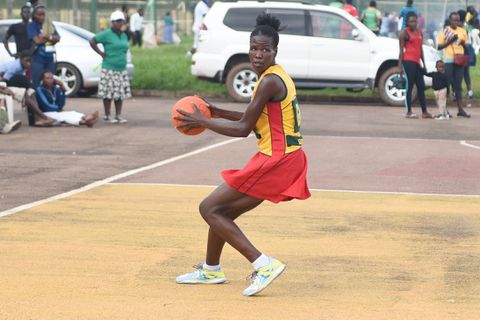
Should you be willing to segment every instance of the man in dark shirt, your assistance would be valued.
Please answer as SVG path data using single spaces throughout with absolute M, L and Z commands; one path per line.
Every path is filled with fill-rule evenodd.
M 25 5 L 21 10 L 21 14 L 22 22 L 11 25 L 7 31 L 3 40 L 3 43 L 7 52 L 8 52 L 11 57 L 18 58 L 18 54 L 23 51 L 31 49 L 31 42 L 28 37 L 27 32 L 27 24 L 29 23 L 30 15 L 30 7 Z M 16 53 L 12 54 L 9 48 L 8 42 L 11 36 L 15 36 L 16 49 Z

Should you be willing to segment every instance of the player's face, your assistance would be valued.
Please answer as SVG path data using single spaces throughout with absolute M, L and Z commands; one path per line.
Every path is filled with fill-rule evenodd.
M 277 53 L 277 48 L 273 47 L 272 39 L 270 37 L 262 35 L 256 35 L 251 38 L 250 45 L 249 56 L 250 62 L 255 71 L 260 75 L 268 68 L 275 63 L 275 57 Z
M 34 20 L 41 24 L 43 24 L 45 19 L 45 10 L 42 8 L 38 9 L 33 13 L 33 16 Z

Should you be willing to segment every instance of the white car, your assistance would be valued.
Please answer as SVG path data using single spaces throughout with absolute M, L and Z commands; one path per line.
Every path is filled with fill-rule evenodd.
M 237 1 L 239 2 L 215 2 L 205 18 L 200 32 L 198 51 L 193 55 L 191 73 L 197 77 L 226 83 L 229 94 L 237 101 L 249 101 L 258 77 L 250 66 L 248 57 L 249 47 L 249 36 L 255 25 L 257 16 L 264 11 L 276 16 L 284 27 L 280 34 L 277 62 L 282 65 L 293 79 L 298 88 L 344 88 L 352 90 L 372 89 L 378 87 L 382 99 L 386 104 L 401 105 L 405 98 L 405 90 L 397 88 L 396 83 L 399 48 L 398 40 L 377 36 L 358 20 L 343 10 L 327 6 L 290 2 Z M 423 46 L 428 71 L 434 71 L 438 55 L 436 50 L 428 46 Z M 427 86 L 431 84 L 431 78 L 425 78 Z
M 67 96 L 74 96 L 80 89 L 93 90 L 97 88 L 100 79 L 100 75 L 102 58 L 96 53 L 91 48 L 88 41 L 95 35 L 84 29 L 70 24 L 59 22 L 54 22 L 55 27 L 61 38 L 56 46 L 57 56 L 56 54 L 57 66 L 56 77 L 64 83 Z M 0 41 L 3 39 L 10 25 L 16 23 L 20 22 L 20 20 L 11 19 L 9 20 L 0 20 Z M 0 64 L 7 62 L 14 59 L 10 57 L 2 44 L 0 44 Z M 134 66 L 131 62 L 131 54 L 128 50 L 127 61 L 127 68 L 131 79 L 132 78 Z M 14 37 L 10 37 L 9 48 L 12 53 L 16 52 Z

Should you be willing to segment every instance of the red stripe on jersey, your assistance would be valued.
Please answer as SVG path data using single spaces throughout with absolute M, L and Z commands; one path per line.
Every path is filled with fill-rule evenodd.
M 271 102 L 267 103 L 268 113 L 268 117 L 270 129 L 271 136 L 272 156 L 277 155 L 284 155 L 286 146 L 285 143 L 285 137 L 283 127 L 283 116 L 280 102 Z

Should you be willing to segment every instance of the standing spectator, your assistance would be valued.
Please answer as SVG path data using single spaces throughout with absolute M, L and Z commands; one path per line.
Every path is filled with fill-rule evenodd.
M 342 7 L 343 9 L 344 4 L 344 0 L 336 0 L 332 2 L 329 5 L 329 6 L 341 9 Z
M 380 30 L 380 35 L 386 37 L 388 36 L 389 30 L 389 26 L 390 16 L 388 12 L 385 12 L 383 18 L 382 16 L 382 20 Z
M 418 13 L 418 19 L 417 17 L 418 23 L 418 29 L 422 31 L 422 33 L 424 33 L 426 24 L 425 23 L 425 19 L 421 13 Z
M 97 34 L 89 41 L 92 48 L 97 53 L 103 58 L 100 83 L 99 82 L 98 96 L 103 99 L 104 111 L 105 109 L 104 121 L 111 123 L 126 123 L 127 119 L 121 118 L 122 110 L 123 100 L 131 96 L 130 85 L 127 69 L 126 70 L 127 62 L 128 40 L 126 35 L 122 30 L 125 23 L 125 16 L 121 11 L 116 11 L 111 14 L 111 28 L 103 31 Z M 114 101 L 116 113 L 115 119 L 110 117 L 110 113 L 112 98 Z M 104 51 L 101 51 L 98 46 L 99 43 L 103 44 Z
M 460 20 L 459 14 L 456 12 L 452 12 L 449 16 L 449 25 L 443 31 L 439 33 L 438 46 L 438 50 L 442 50 L 445 49 L 444 56 L 445 68 L 447 76 L 451 85 L 453 84 L 454 92 L 457 104 L 458 110 L 457 116 L 469 118 L 471 116 L 463 110 L 462 87 L 462 80 L 464 76 L 464 66 L 457 63 L 455 63 L 455 56 L 464 54 L 466 45 L 468 42 L 467 34 L 465 30 L 459 26 Z
M 86 116 L 85 114 L 74 111 L 65 111 L 63 110 L 66 100 L 65 93 L 65 89 L 63 85 L 60 81 L 54 80 L 53 74 L 49 71 L 45 71 L 42 75 L 42 85 L 36 89 L 36 96 L 41 110 L 49 117 L 61 123 L 65 123 L 70 125 L 77 126 L 83 125 L 91 127 L 95 124 L 98 118 L 98 111 L 92 113 Z
M 468 64 L 464 66 L 464 80 L 467 87 L 467 96 L 469 100 L 474 99 L 473 98 L 473 94 L 471 80 L 470 71 L 470 67 L 476 65 L 476 56 L 472 44 L 468 40 L 465 49 L 465 53 L 471 58 Z M 470 31 L 469 25 L 466 23 L 466 19 L 467 11 L 463 10 L 458 10 L 458 14 L 460 19 L 459 26 L 460 27 L 465 29 L 467 33 L 467 39 L 470 39 L 469 35 Z M 471 107 L 471 102 L 469 101 L 467 103 L 467 107 Z
M 466 20 L 467 25 L 468 25 L 471 27 L 473 27 L 474 22 L 478 17 L 478 13 L 474 6 L 471 6 L 471 5 L 467 7 Z
M 26 75 L 26 70 L 32 65 L 32 57 L 28 51 L 22 51 L 16 60 L 0 65 L 0 81 L 4 81 L 9 90 L 14 93 L 12 95 L 14 99 L 21 103 L 23 103 L 27 106 L 29 115 L 29 125 L 34 126 L 49 126 L 54 122 L 42 113 L 38 105 L 35 95 L 35 91 L 33 85 L 30 80 Z
M 130 17 L 130 29 L 132 36 L 132 44 L 133 46 L 137 45 L 142 48 L 142 34 L 144 15 L 144 9 L 145 8 L 141 7 Z
M 18 58 L 19 53 L 25 50 L 29 50 L 31 47 L 31 43 L 28 37 L 27 30 L 27 26 L 29 22 L 30 18 L 30 7 L 26 5 L 21 8 L 21 14 L 22 22 L 10 25 L 7 31 L 3 40 L 3 43 L 6 50 L 11 57 Z M 16 53 L 12 54 L 9 48 L 8 42 L 11 36 L 15 36 L 16 49 Z
M 192 49 L 188 52 L 187 51 L 187 55 L 192 55 L 197 51 L 198 45 L 198 39 L 201 25 L 203 24 L 203 20 L 206 14 L 207 14 L 212 3 L 212 0 L 200 0 L 196 5 L 194 11 L 194 22 L 192 28 L 192 29 L 194 36 L 194 40 Z
M 441 59 L 436 62 L 436 72 L 426 73 L 426 77 L 427 76 L 432 78 L 432 87 L 434 91 L 434 94 L 437 105 L 438 106 L 439 114 L 434 117 L 434 119 L 439 120 L 445 120 L 450 119 L 450 115 L 447 109 L 447 105 L 448 91 L 449 84 L 448 79 L 445 73 L 445 68 L 444 63 Z
M 412 91 L 415 84 L 417 88 L 418 96 L 422 111 L 422 118 L 433 118 L 427 110 L 425 94 L 424 72 L 425 64 L 423 49 L 423 36 L 421 32 L 417 27 L 417 17 L 415 13 L 411 12 L 407 16 L 407 28 L 400 34 L 399 39 L 400 50 L 399 57 L 399 64 L 400 74 L 405 76 L 407 82 L 406 85 L 407 89 L 405 103 L 406 111 L 406 118 L 418 118 L 418 116 L 412 112 Z
M 167 44 L 173 44 L 174 22 L 170 11 L 167 11 L 164 17 L 164 33 L 163 42 Z
M 121 10 L 124 15 L 125 22 L 122 28 L 122 31 L 126 33 L 128 41 L 129 40 L 130 40 L 132 35 L 130 31 L 130 20 L 129 9 L 126 3 L 121 6 Z
M 46 9 L 45 5 L 40 3 L 35 6 L 31 21 L 27 26 L 28 37 L 32 42 L 35 48 L 32 55 L 32 63 L 31 67 L 32 77 L 32 81 L 35 88 L 40 84 L 40 77 L 44 70 L 48 70 L 55 74 L 56 69 L 55 54 L 55 44 L 60 41 L 60 37 L 54 27 L 54 26 L 45 22 Z
M 369 6 L 362 13 L 361 18 L 360 20 L 373 32 L 377 35 L 379 35 L 379 31 L 382 19 L 382 17 L 381 12 L 377 9 L 376 5 L 376 1 L 372 0 L 374 1 L 370 1 Z
M 402 20 L 402 23 L 401 30 L 403 30 L 406 28 L 407 20 L 406 18 L 409 13 L 411 12 L 415 13 L 416 16 L 417 14 L 417 10 L 413 5 L 413 0 L 407 0 L 406 5 L 406 6 L 402 8 L 400 12 L 400 16 Z
M 356 8 L 353 4 L 353 0 L 346 0 L 345 3 L 345 5 L 343 5 L 342 9 L 348 12 L 349 14 L 358 19 L 358 12 Z
M 392 12 L 391 14 L 390 12 L 388 23 L 388 36 L 392 38 L 397 38 L 398 34 L 398 30 L 399 20 L 398 16 L 396 12 Z
M 471 20 L 472 29 L 469 34 L 469 42 L 472 46 L 476 57 L 479 54 L 480 50 L 480 29 L 479 31 L 480 26 L 480 22 L 478 18 Z

